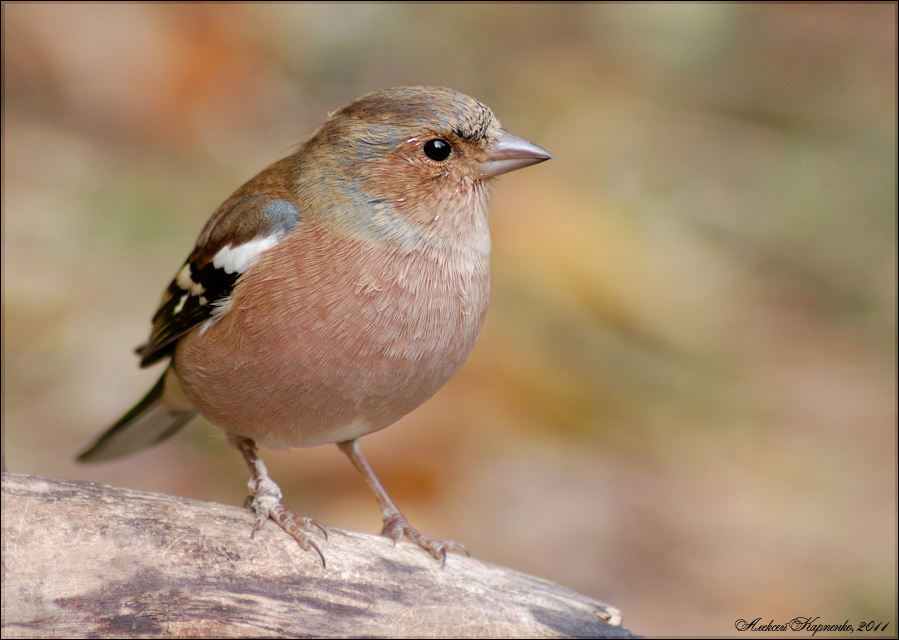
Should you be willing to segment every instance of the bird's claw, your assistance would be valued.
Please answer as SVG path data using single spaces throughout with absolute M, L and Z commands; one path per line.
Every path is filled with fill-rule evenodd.
M 319 547 L 301 528 L 312 532 L 316 527 L 327 541 L 327 532 L 319 523 L 309 517 L 299 517 L 283 507 L 278 499 L 272 496 L 264 495 L 257 495 L 248 497 L 247 505 L 255 511 L 256 519 L 251 534 L 251 539 L 269 518 L 275 520 L 279 526 L 292 536 L 303 550 L 308 551 L 313 550 L 319 555 L 324 569 L 326 563 L 323 554 Z
M 405 517 L 400 514 L 395 514 L 385 519 L 384 526 L 381 535 L 394 539 L 394 544 L 404 537 L 417 544 L 428 552 L 436 559 L 440 560 L 443 566 L 446 562 L 446 556 L 448 552 L 462 553 L 470 558 L 470 554 L 463 544 L 452 541 L 435 540 L 423 534 L 409 524 Z
M 269 477 L 266 467 L 259 457 L 256 445 L 251 439 L 233 436 L 229 440 L 232 445 L 240 451 L 250 471 L 250 479 L 248 485 L 250 493 L 244 506 L 254 510 L 256 517 L 251 535 L 251 539 L 270 517 L 294 538 L 303 550 L 308 551 L 313 550 L 319 555 L 324 569 L 326 565 L 323 554 L 320 549 L 301 528 L 312 532 L 316 527 L 327 541 L 327 533 L 323 527 L 313 519 L 306 517 L 298 517 L 282 506 L 281 501 L 282 494 L 280 488 Z

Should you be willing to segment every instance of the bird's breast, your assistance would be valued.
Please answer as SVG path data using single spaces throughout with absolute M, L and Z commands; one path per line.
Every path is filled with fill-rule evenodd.
M 285 238 L 238 281 L 228 313 L 207 331 L 190 333 L 177 348 L 175 364 L 187 394 L 207 420 L 227 431 L 276 447 L 305 446 L 349 439 L 385 427 L 420 405 L 440 388 L 464 362 L 483 323 L 489 297 L 489 236 L 455 246 L 429 246 L 413 252 L 394 250 L 389 246 L 309 228 Z

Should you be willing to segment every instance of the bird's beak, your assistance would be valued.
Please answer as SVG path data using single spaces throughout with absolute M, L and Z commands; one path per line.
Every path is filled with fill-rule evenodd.
M 481 164 L 481 178 L 492 178 L 511 171 L 529 166 L 553 158 L 551 154 L 544 149 L 511 134 L 501 128 L 498 135 L 487 149 L 487 158 Z

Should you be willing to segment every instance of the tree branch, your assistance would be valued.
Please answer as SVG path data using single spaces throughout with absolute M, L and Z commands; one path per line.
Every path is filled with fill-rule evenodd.
M 49 637 L 143 638 L 165 636 L 188 637 L 362 637 L 634 637 L 620 626 L 621 614 L 614 608 L 554 584 L 504 568 L 454 554 L 443 565 L 413 544 L 329 528 L 324 549 L 328 565 L 323 569 L 317 555 L 304 551 L 272 522 L 249 537 L 254 517 L 250 511 L 216 504 L 93 484 L 3 473 L 2 481 L 2 638 Z

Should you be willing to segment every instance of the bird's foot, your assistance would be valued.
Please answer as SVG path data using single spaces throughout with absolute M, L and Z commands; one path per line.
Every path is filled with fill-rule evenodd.
M 256 519 L 251 534 L 251 538 L 255 536 L 256 531 L 260 529 L 269 518 L 273 519 L 283 529 L 294 538 L 302 549 L 306 551 L 314 550 L 319 556 L 325 568 L 326 563 L 322 552 L 317 544 L 304 531 L 314 532 L 317 528 L 327 540 L 327 533 L 321 525 L 311 518 L 297 516 L 282 506 L 280 501 L 281 495 L 279 487 L 267 477 L 263 481 L 255 483 L 251 478 L 250 485 L 252 492 L 254 484 L 259 485 L 254 495 L 249 496 L 247 502 L 249 507 L 255 511 Z
M 320 558 L 324 568 L 326 565 L 324 557 L 318 545 L 307 535 L 306 531 L 313 532 L 318 529 L 327 541 L 327 532 L 319 523 L 309 517 L 299 517 L 283 507 L 281 503 L 282 494 L 280 488 L 268 475 L 266 467 L 260 458 L 255 444 L 252 440 L 241 438 L 233 438 L 232 443 L 242 454 L 251 472 L 248 486 L 251 494 L 246 501 L 246 506 L 254 510 L 257 517 L 251 533 L 251 539 L 265 523 L 270 518 L 295 539 L 302 549 L 306 551 L 314 550 Z
M 463 544 L 451 541 L 440 541 L 432 539 L 411 526 L 406 519 L 389 498 L 361 453 L 357 439 L 337 443 L 338 447 L 346 454 L 352 463 L 363 476 L 379 503 L 384 521 L 384 526 L 381 534 L 393 539 L 395 543 L 404 537 L 417 544 L 441 561 L 445 565 L 447 552 L 459 552 L 471 556 Z
M 462 553 L 467 556 L 471 556 L 463 544 L 452 541 L 435 540 L 423 534 L 409 524 L 405 517 L 398 511 L 385 517 L 384 526 L 381 534 L 393 539 L 395 543 L 405 536 L 406 538 L 420 546 L 445 565 L 447 552 L 453 552 Z

